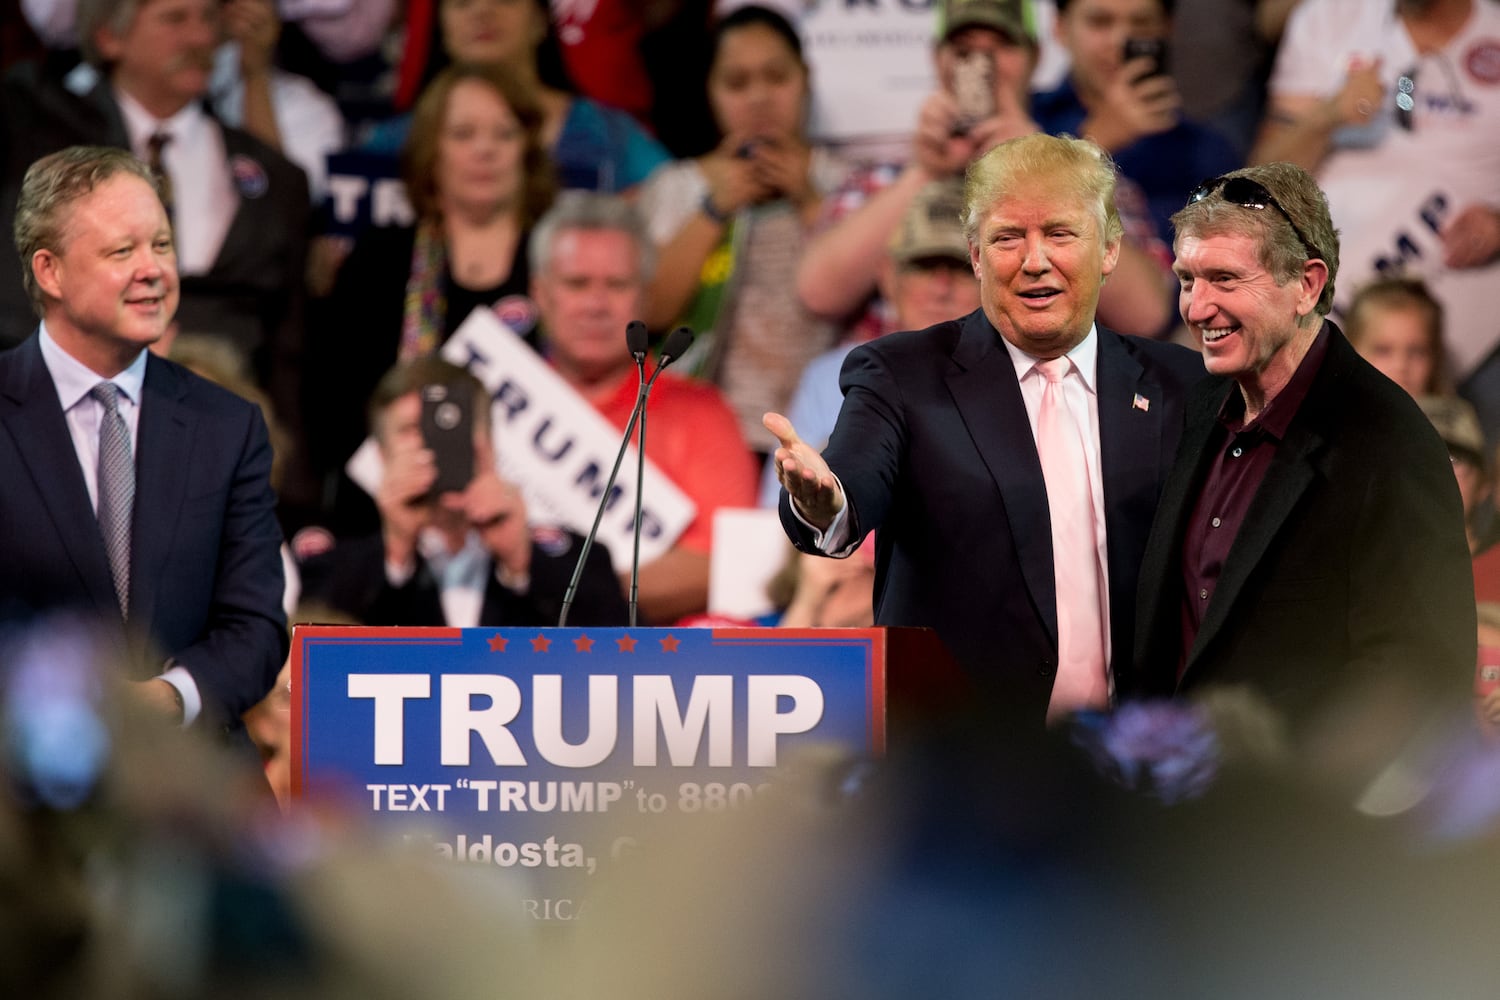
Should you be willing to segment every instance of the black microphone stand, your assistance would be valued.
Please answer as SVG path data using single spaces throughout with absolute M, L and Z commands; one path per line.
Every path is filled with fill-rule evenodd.
M 644 365 L 648 347 L 649 333 L 644 323 L 636 319 L 627 324 L 626 333 L 627 347 L 637 367 L 639 382 L 638 396 L 613 466 L 604 488 L 594 521 L 584 541 L 577 561 L 564 595 L 557 626 L 565 628 L 568 614 L 574 601 L 583 570 L 600 526 L 627 449 L 632 439 L 637 421 L 642 415 L 649 386 L 645 373 Z M 634 614 L 630 623 L 634 626 Z M 639 495 L 639 482 L 636 489 Z
M 656 367 L 650 379 L 642 389 L 638 403 L 639 411 L 639 433 L 637 478 L 633 532 L 633 548 L 628 606 L 629 626 L 633 628 L 637 623 L 638 597 L 638 582 L 642 528 L 642 508 L 644 488 L 644 471 L 646 432 L 646 403 L 651 389 L 664 369 L 683 354 L 693 341 L 693 332 L 685 326 L 676 329 L 668 336 L 664 344 Z

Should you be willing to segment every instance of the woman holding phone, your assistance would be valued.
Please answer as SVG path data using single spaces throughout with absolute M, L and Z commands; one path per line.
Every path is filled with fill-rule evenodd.
M 309 364 L 314 370 L 322 420 L 315 459 L 325 469 L 337 469 L 364 437 L 364 407 L 379 378 L 399 360 L 425 355 L 438 349 L 475 309 L 487 309 L 530 344 L 536 342 L 536 307 L 530 299 L 526 247 L 531 227 L 550 205 L 557 185 L 541 139 L 542 113 L 535 99 L 522 83 L 497 65 L 454 65 L 439 75 L 424 93 L 415 110 L 409 140 L 403 154 L 403 179 L 417 218 L 412 226 L 372 228 L 361 235 L 338 275 L 331 294 L 318 305 L 309 328 Z
M 829 151 L 809 145 L 806 129 L 811 84 L 798 33 L 782 15 L 763 6 L 742 6 L 723 18 L 711 29 L 708 97 L 722 141 L 702 157 L 669 164 L 655 171 L 640 190 L 640 204 L 661 258 L 648 293 L 647 324 L 657 330 L 682 321 L 700 332 L 698 344 L 686 360 L 697 374 L 717 382 L 735 411 L 747 441 L 764 440 L 760 414 L 786 406 L 805 364 L 833 342 L 837 329 L 808 313 L 795 296 L 795 277 L 806 230 L 818 217 L 824 196 L 840 184 L 848 169 Z

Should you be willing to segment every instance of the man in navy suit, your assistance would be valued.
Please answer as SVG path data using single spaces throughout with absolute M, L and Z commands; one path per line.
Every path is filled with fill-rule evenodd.
M 1019 712 L 1038 721 L 1112 703 L 1112 662 L 1127 662 L 1132 645 L 1136 577 L 1157 499 L 1177 442 L 1186 387 L 1204 375 L 1192 351 L 1097 329 L 1093 320 L 1100 287 L 1117 263 L 1122 229 L 1113 199 L 1115 176 L 1107 157 L 1090 142 L 1036 134 L 1001 144 L 974 164 L 967 176 L 965 229 L 981 291 L 980 311 L 924 330 L 890 335 L 851 352 L 840 377 L 845 400 L 829 445 L 821 456 L 801 441 L 783 416 L 768 413 L 765 424 L 782 442 L 775 455 L 783 485 L 782 521 L 801 550 L 844 556 L 872 529 L 877 533 L 876 621 L 882 625 L 932 626 L 972 678 L 1009 689 Z
M 282 154 L 244 131 L 219 123 L 204 106 L 214 50 L 220 40 L 218 0 L 83 0 L 78 6 L 78 41 L 94 75 L 86 89 L 74 76 L 65 81 L 42 78 L 25 66 L 4 80 L 0 119 L 0 222 L 9 223 L 17 185 L 31 162 L 74 144 L 119 146 L 158 166 L 176 237 L 182 300 L 174 321 L 183 331 L 220 337 L 241 352 L 273 403 L 278 421 L 297 442 L 303 434 L 301 364 L 305 259 L 311 211 L 305 174 Z M 18 273 L 0 268 L 0 345 L 13 346 L 31 333 Z M 293 507 L 315 502 L 309 472 L 293 447 L 285 480 Z
M 179 295 L 172 229 L 149 170 L 125 150 L 74 146 L 34 163 L 22 183 L 14 233 L 29 293 L 42 321 L 32 338 L 0 356 L 0 592 L 0 621 L 25 621 L 56 610 L 80 614 L 117 638 L 135 698 L 167 718 L 244 742 L 239 716 L 267 693 L 287 651 L 280 542 L 269 476 L 271 453 L 264 422 L 257 407 L 148 352 L 171 323 Z

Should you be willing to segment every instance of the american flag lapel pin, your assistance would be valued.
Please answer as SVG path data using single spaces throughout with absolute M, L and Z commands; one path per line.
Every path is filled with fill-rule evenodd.
M 1144 412 L 1149 412 L 1150 400 L 1138 393 L 1133 396 L 1132 408 Z

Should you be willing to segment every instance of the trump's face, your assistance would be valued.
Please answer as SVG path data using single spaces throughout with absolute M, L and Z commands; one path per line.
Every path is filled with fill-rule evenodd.
M 980 300 L 987 318 L 1007 341 L 1029 355 L 1044 359 L 1062 356 L 1079 343 L 1092 326 L 1101 286 L 1117 264 L 1120 240 L 1105 241 L 1103 212 L 1096 200 L 1050 178 L 1030 178 L 1015 183 L 981 215 L 970 249 L 972 267 L 980 282 Z

